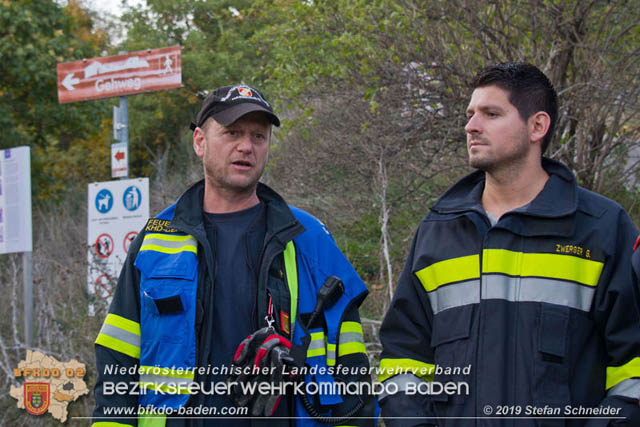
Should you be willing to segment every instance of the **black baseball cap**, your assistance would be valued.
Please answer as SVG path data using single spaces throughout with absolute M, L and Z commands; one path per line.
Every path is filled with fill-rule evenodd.
M 201 127 L 209 117 L 213 117 L 218 123 L 224 126 L 229 126 L 245 114 L 256 111 L 261 111 L 265 113 L 272 124 L 276 126 L 280 126 L 280 119 L 274 114 L 270 104 L 258 90 L 247 85 L 241 84 L 238 85 L 226 86 L 216 89 L 206 97 L 196 118 L 196 122 L 190 125 L 191 130 Z

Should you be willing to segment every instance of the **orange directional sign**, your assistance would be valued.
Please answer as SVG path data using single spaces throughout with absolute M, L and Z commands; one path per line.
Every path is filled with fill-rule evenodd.
M 58 97 L 60 104 L 87 100 L 121 96 L 181 87 L 181 46 L 175 46 L 135 52 L 124 54 L 90 59 L 58 64 L 57 69 Z

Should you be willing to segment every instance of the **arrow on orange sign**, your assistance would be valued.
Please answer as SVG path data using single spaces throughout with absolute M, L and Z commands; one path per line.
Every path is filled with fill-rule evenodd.
M 70 91 L 76 90 L 75 89 L 73 85 L 81 83 L 79 78 L 74 78 L 74 73 L 71 73 L 66 76 L 62 83 L 65 88 Z

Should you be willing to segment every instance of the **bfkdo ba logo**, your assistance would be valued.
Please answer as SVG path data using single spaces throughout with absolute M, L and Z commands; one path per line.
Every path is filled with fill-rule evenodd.
M 45 413 L 49 407 L 50 401 L 50 383 L 24 383 L 24 401 L 25 409 L 31 414 L 36 415 L 40 415 Z
M 252 97 L 253 95 L 251 89 L 244 87 L 240 87 L 239 86 L 238 91 L 241 96 L 248 97 Z

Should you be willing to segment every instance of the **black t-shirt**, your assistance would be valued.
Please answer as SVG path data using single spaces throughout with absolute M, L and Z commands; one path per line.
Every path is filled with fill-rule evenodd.
M 210 356 L 208 362 L 212 367 L 221 366 L 229 366 L 239 343 L 258 328 L 254 317 L 259 253 L 249 253 L 247 239 L 251 238 L 263 243 L 266 230 L 265 216 L 263 202 L 259 204 L 246 210 L 225 214 L 204 213 L 204 222 L 208 240 L 211 246 L 215 261 L 213 277 L 214 288 L 212 320 L 212 339 Z M 250 426 L 250 420 L 225 419 L 214 422 L 216 426 Z M 230 407 L 235 405 L 225 396 L 211 395 L 211 406 L 222 407 Z M 225 380 L 225 376 L 220 375 L 210 378 L 216 382 Z
M 258 254 L 248 254 L 247 240 L 247 234 L 254 220 L 262 209 L 262 203 L 251 208 L 241 211 L 226 214 L 217 214 L 205 213 L 205 227 L 208 239 L 212 247 L 215 261 L 214 283 L 213 340 L 215 344 L 212 348 L 212 367 L 214 362 L 227 364 L 241 341 L 256 329 L 253 323 L 253 307 L 257 276 L 256 275 Z

